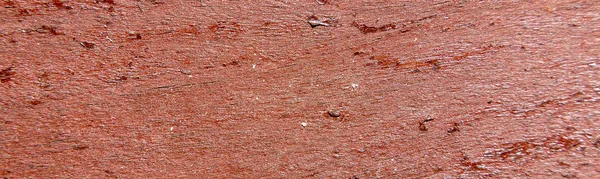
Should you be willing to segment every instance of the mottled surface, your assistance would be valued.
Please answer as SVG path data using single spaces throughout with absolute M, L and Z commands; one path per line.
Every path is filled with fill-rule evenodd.
M 2 0 L 0 10 L 0 176 L 8 178 L 46 177 L 107 178 L 210 178 L 215 177 L 238 178 L 325 178 L 422 178 L 508 178 L 598 178 L 600 172 L 600 1 L 428 1 L 272 0 L 258 1 L 170 0 Z

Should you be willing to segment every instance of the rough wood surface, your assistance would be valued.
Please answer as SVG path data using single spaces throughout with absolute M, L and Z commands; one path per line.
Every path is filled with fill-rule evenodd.
M 0 12 L 0 176 L 7 178 L 262 178 L 488 178 L 596 178 L 600 176 L 600 66 L 600 1 L 474 1 L 297 0 L 232 1 L 192 0 L 2 0 Z

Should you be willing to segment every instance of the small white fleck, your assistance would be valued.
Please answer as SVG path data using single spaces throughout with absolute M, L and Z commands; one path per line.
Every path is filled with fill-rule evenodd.
M 106 36 L 106 40 L 107 38 L 111 43 L 114 42 L 111 38 L 108 37 L 110 36 Z
M 255 69 L 256 68 L 256 64 L 252 64 L 252 68 Z
M 315 19 L 311 20 L 308 20 L 308 23 L 312 26 L 324 26 L 328 27 L 331 26 L 331 25 L 322 21 L 317 19 L 318 20 L 314 20 Z
M 301 126 L 304 127 L 308 126 L 307 125 L 307 122 L 301 122 Z
M 171 126 L 170 131 L 173 131 L 174 127 L 172 127 Z
M 590 67 L 594 67 L 597 66 L 597 63 L 590 63 L 589 65 Z
M 351 84 L 351 86 L 354 90 L 355 89 L 359 87 L 359 84 L 353 84 L 355 83 Z

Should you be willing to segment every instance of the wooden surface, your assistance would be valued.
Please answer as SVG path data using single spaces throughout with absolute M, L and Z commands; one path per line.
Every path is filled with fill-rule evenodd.
M 600 56 L 600 1 L 428 1 L 272 0 L 258 1 L 166 0 L 2 0 L 0 12 L 0 177 L 9 178 L 374 178 L 600 178 Z

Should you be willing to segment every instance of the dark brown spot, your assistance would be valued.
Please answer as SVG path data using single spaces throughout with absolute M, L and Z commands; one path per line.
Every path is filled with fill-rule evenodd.
M 85 145 L 77 145 L 73 146 L 73 149 L 76 150 L 84 150 L 89 148 L 89 146 Z
M 166 3 L 162 0 L 151 0 L 151 3 L 155 5 L 164 4 Z
M 120 76 L 116 79 L 119 81 L 124 81 L 128 79 L 128 77 L 126 76 Z
M 451 133 L 452 133 L 460 131 L 459 126 L 459 124 L 458 123 L 454 123 L 453 127 L 447 130 L 449 131 L 446 132 Z
M 129 34 L 130 38 L 138 40 L 141 40 L 142 39 L 142 35 L 139 33 L 134 32 L 136 31 L 133 31 L 129 32 Z
M 462 162 L 461 165 L 467 167 L 471 170 L 486 170 L 485 165 L 481 162 L 470 162 L 464 161 L 466 162 Z
M 43 25 L 35 29 L 36 32 L 41 33 L 49 33 L 53 35 L 64 35 L 64 33 L 58 32 L 57 27 L 53 26 L 51 26 Z
M 355 56 L 357 56 L 362 55 L 367 53 L 360 51 L 358 51 L 352 54 Z
M 575 174 L 569 173 L 565 174 L 561 174 L 562 177 L 565 178 L 571 179 L 572 178 L 578 178 Z
M 351 24 L 364 34 L 371 33 L 381 32 L 386 31 L 393 30 L 398 28 L 398 26 L 394 24 L 387 24 L 382 26 L 376 27 L 366 26 L 368 25 L 362 24 L 358 24 L 356 21 Z M 408 32 L 408 30 L 406 29 L 401 32 Z
M 15 8 L 17 4 L 14 2 L 10 0 L 5 1 L 3 0 L 2 3 L 3 5 L 4 3 L 4 7 L 7 8 Z
M 562 161 L 558 161 L 558 165 L 561 166 L 566 167 L 570 167 L 571 165 L 567 163 Z
M 83 41 L 85 42 L 80 42 L 80 46 L 81 45 L 86 48 L 89 49 L 93 48 L 95 47 L 95 43 L 87 42 Z
M 384 55 L 374 55 L 376 56 L 372 56 L 368 59 L 372 60 L 376 60 L 378 65 L 385 66 L 397 66 L 398 64 L 398 59 L 396 58 L 391 58 L 390 56 Z
M 599 136 L 593 144 L 596 148 L 600 148 L 600 138 Z
M 112 4 L 116 4 L 114 0 L 96 0 L 96 3 L 105 3 Z
M 424 122 L 419 122 L 419 130 L 422 131 L 427 131 L 428 129 L 428 128 L 425 124 Z
M 53 0 L 53 5 L 54 3 L 55 7 L 59 8 L 63 8 L 64 7 L 64 3 L 60 0 Z
M 231 62 L 222 64 L 223 67 L 232 66 L 239 66 L 240 64 L 240 62 L 236 60 L 232 61 Z
M 42 103 L 40 100 L 34 100 L 29 102 L 30 104 L 36 106 L 34 105 L 38 105 Z
M 27 16 L 31 15 L 32 11 L 33 10 L 25 9 L 19 9 L 18 12 L 18 16 Z
M 10 81 L 11 80 L 11 76 L 15 74 L 15 72 L 13 72 L 13 67 L 10 67 L 0 70 L 0 82 L 5 83 Z
M 434 118 L 428 118 L 423 121 L 424 122 L 429 122 L 434 120 Z

